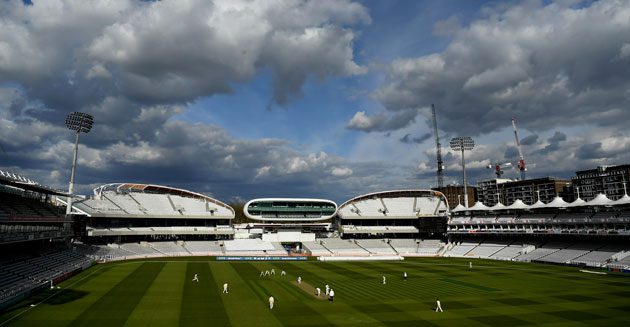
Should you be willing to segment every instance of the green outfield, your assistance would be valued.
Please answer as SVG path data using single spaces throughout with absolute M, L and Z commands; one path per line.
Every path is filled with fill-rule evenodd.
M 45 291 L 0 315 L 1 326 L 206 326 L 514 326 L 537 325 L 563 326 L 598 325 L 607 326 L 624 325 L 630 318 L 630 278 L 619 275 L 597 275 L 580 272 L 578 268 L 491 261 L 473 261 L 473 268 L 469 269 L 468 260 L 450 259 L 415 259 L 398 262 L 353 262 L 325 263 L 316 261 L 300 262 L 219 262 L 203 258 L 191 258 L 179 260 L 134 261 L 98 265 L 59 285 L 62 289 Z M 334 303 L 316 297 L 310 292 L 316 287 L 324 288 L 325 283 L 331 285 L 336 294 Z M 436 297 L 441 300 L 444 313 L 433 312 Z M 275 276 L 260 278 L 260 271 L 273 269 L 277 272 Z M 273 311 L 268 308 L 268 298 L 272 294 L 276 300 Z M 223 282 L 230 284 L 230 294 L 221 294 Z M 304 283 L 298 286 L 295 280 L 300 275 Z M 402 275 L 405 270 L 410 278 L 403 282 Z M 192 281 L 194 274 L 198 274 L 200 282 Z M 382 275 L 387 276 L 387 285 L 382 284 Z M 285 270 L 288 276 L 280 277 L 280 270 Z

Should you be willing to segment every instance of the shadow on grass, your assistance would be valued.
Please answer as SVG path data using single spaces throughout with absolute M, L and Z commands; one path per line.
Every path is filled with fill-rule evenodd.
M 45 301 L 46 304 L 55 305 L 60 305 L 75 301 L 80 299 L 84 297 L 88 294 L 87 292 L 68 289 L 64 289 L 58 294 L 51 298 Z

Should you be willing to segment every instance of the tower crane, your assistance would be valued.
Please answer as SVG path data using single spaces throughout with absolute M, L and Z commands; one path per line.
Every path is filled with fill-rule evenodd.
M 488 169 L 493 169 L 493 167 L 495 171 L 494 172 L 497 177 L 497 179 L 502 177 L 501 176 L 505 173 L 504 172 L 503 168 L 512 167 L 512 163 L 511 162 L 508 162 L 504 163 L 499 163 L 491 164 L 486 167 Z
M 518 133 L 516 125 L 516 120 L 517 119 L 513 118 L 511 120 L 514 132 L 516 143 L 517 148 L 519 153 L 519 157 L 518 168 L 520 170 L 520 174 L 521 180 L 525 180 L 526 176 L 526 172 L 527 170 L 525 164 L 524 157 L 521 145 L 519 140 Z
M 436 141 L 437 165 L 437 180 L 438 188 L 442 189 L 443 185 L 443 178 L 444 172 L 443 174 L 444 167 L 441 152 L 441 146 L 438 133 L 436 113 L 434 105 L 432 103 L 431 108 L 433 125 L 435 141 Z

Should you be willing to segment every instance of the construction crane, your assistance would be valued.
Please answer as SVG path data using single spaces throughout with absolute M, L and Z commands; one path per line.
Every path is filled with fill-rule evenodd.
M 512 117 L 512 124 L 514 132 L 516 143 L 517 148 L 519 153 L 519 157 L 518 168 L 520 170 L 520 174 L 521 180 L 525 180 L 526 176 L 526 172 L 527 170 L 525 164 L 524 157 L 519 139 L 516 124 L 516 119 Z
M 510 162 L 506 162 L 508 163 L 499 163 L 491 164 L 486 167 L 488 169 L 493 169 L 493 167 L 495 171 L 494 172 L 497 177 L 497 179 L 501 178 L 501 177 L 504 173 L 504 172 L 503 168 L 512 167 L 512 163 Z
M 441 150 L 441 146 L 438 133 L 436 113 L 434 105 L 432 103 L 431 107 L 432 111 L 432 115 L 434 134 L 436 143 L 437 163 L 437 180 L 438 188 L 442 188 L 444 183 L 443 182 L 443 178 L 444 172 L 443 174 L 444 167 L 442 159 Z

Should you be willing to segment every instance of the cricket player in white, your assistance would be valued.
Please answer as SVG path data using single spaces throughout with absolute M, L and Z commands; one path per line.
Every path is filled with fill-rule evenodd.
M 404 272 L 403 275 L 404 280 L 406 281 L 408 276 L 406 272 Z
M 260 277 L 264 277 L 264 271 L 261 271 L 260 276 Z
M 283 269 L 281 272 L 281 276 L 285 276 L 286 274 L 286 273 Z
M 302 279 L 301 276 L 298 276 L 297 280 L 298 284 L 301 284 Z
M 270 274 L 269 270 L 266 270 L 264 275 L 266 276 L 270 276 Z
M 226 294 L 228 293 L 228 284 L 227 282 L 223 284 L 223 293 Z
M 321 293 L 321 289 L 320 288 L 316 288 L 316 293 L 317 297 L 320 297 Z
M 198 276 L 199 275 L 195 274 L 192 280 L 192 281 L 199 282 Z
M 271 275 L 275 275 L 275 269 L 271 269 Z
M 472 266 L 472 262 L 469 262 L 469 267 L 471 270 Z
M 382 278 L 382 282 L 385 286 L 386 282 L 386 278 L 384 275 Z
M 272 295 L 271 297 L 270 295 L 269 300 L 269 305 L 270 309 L 273 309 L 274 303 L 275 301 Z
M 326 284 L 325 287 L 325 295 L 328 296 L 330 291 L 330 288 L 328 284 Z
M 334 290 L 330 289 L 332 290 L 330 290 L 329 299 L 331 302 L 334 301 L 334 294 L 335 296 Z
M 441 303 L 439 299 L 436 299 L 436 303 L 437 307 L 436 306 L 435 312 L 443 312 L 442 308 L 441 307 Z

